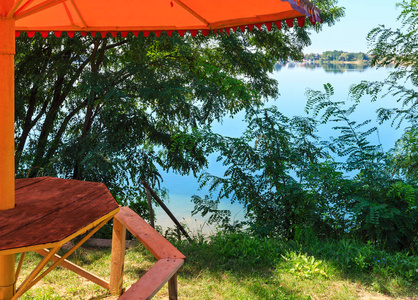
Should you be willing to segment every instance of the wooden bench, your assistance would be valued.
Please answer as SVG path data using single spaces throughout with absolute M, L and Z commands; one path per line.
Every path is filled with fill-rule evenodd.
M 161 289 L 164 284 L 168 282 L 169 295 L 169 299 L 177 299 L 177 272 L 183 265 L 186 257 L 180 252 L 154 229 L 133 211 L 127 207 L 123 207 L 114 218 L 112 253 L 112 260 L 110 284 L 110 290 L 112 294 L 121 294 L 123 290 L 122 286 L 123 261 L 125 246 L 126 228 L 143 244 L 158 261 L 152 268 L 124 293 L 119 299 L 127 300 L 132 299 L 150 299 Z

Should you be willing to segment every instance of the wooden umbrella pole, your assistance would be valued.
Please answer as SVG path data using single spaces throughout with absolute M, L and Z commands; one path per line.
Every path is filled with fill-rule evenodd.
M 13 19 L 4 19 L 14 2 L 13 0 L 2 0 L 0 4 L 0 210 L 14 209 L 15 205 L 15 186 L 14 182 L 15 178 L 14 159 L 14 65 L 15 43 L 15 23 Z M 10 300 L 15 292 L 15 263 L 14 254 L 10 255 L 0 255 L 0 300 Z

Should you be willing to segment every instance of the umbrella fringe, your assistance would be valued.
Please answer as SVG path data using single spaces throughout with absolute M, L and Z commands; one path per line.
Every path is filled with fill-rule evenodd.
M 277 21 L 275 22 L 258 23 L 245 26 L 237 26 L 229 28 L 224 28 L 212 30 L 207 29 L 197 30 L 166 30 L 164 31 L 170 38 L 175 31 L 183 38 L 187 31 L 193 38 L 200 32 L 204 36 L 208 36 L 212 31 L 216 37 L 218 34 L 231 34 L 231 28 L 235 34 L 239 28 L 243 34 L 247 28 L 251 33 L 256 27 L 260 32 L 264 24 L 268 32 L 272 30 L 272 26 L 274 23 L 277 29 L 281 30 L 282 26 L 282 21 Z M 159 30 L 154 31 L 106 31 L 95 32 L 79 31 L 84 38 L 89 32 L 91 36 L 94 37 L 99 33 L 104 38 L 109 32 L 113 38 L 120 35 L 122 38 L 126 38 L 130 32 L 136 37 L 138 37 L 139 32 L 142 32 L 144 37 L 148 37 L 151 32 L 157 37 L 160 37 L 163 31 Z M 51 33 L 58 37 L 62 36 L 62 31 L 16 31 L 14 36 L 20 37 L 22 32 L 26 33 L 28 37 L 33 38 L 37 32 L 39 32 L 42 37 L 45 38 Z M 296 20 L 299 27 L 303 27 L 306 23 L 306 17 L 299 17 L 295 19 L 292 18 L 284 20 L 288 28 L 294 27 L 294 21 Z M 318 23 L 322 23 L 322 20 L 317 15 L 313 14 L 308 18 L 312 25 Z M 75 31 L 65 31 L 70 38 L 75 36 Z

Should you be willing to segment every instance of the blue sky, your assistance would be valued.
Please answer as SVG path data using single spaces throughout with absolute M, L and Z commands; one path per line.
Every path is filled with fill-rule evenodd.
M 368 48 L 366 38 L 368 32 L 382 23 L 387 27 L 395 28 L 400 26 L 400 22 L 395 21 L 400 13 L 400 8 L 396 8 L 396 3 L 401 1 L 393 0 L 338 0 L 338 6 L 346 7 L 346 16 L 343 18 L 332 27 L 324 26 L 323 30 L 319 33 L 313 32 L 311 35 L 312 45 L 305 49 L 304 53 L 321 53 L 328 50 L 342 50 L 350 52 L 367 52 Z

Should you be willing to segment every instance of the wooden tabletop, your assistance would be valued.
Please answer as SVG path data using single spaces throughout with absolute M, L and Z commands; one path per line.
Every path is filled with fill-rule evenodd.
M 100 222 L 118 212 L 119 206 L 104 184 L 83 181 L 62 179 L 46 177 L 39 178 L 17 179 L 15 186 L 15 198 L 16 208 L 8 210 L 0 211 L 0 254 L 23 252 L 25 249 L 33 250 L 55 243 L 59 243 L 83 229 Z

